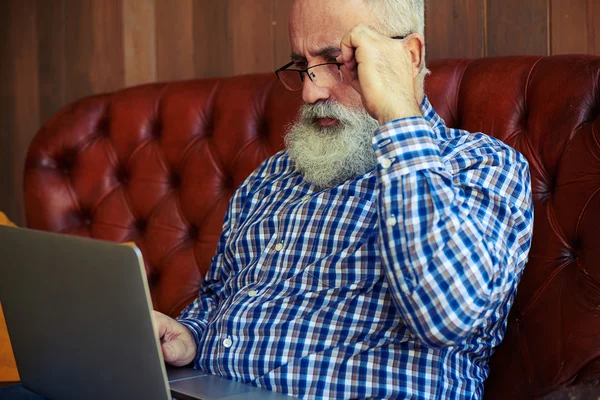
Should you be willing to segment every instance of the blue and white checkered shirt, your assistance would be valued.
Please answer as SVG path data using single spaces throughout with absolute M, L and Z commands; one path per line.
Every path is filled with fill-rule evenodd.
M 493 137 L 447 128 L 426 98 L 421 108 L 424 116 L 392 121 L 378 128 L 372 141 L 379 163 L 373 171 L 328 190 L 315 191 L 296 170 L 284 150 L 264 162 L 236 192 L 231 201 L 218 248 L 196 301 L 183 312 L 179 320 L 191 330 L 199 347 L 194 366 L 210 373 L 305 398 L 396 398 L 445 399 L 482 398 L 490 354 L 503 338 L 507 319 L 530 248 L 533 213 L 528 165 L 523 156 Z

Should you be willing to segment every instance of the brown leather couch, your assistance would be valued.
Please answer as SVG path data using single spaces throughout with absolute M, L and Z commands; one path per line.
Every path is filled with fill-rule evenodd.
M 147 85 L 84 99 L 62 110 L 45 124 L 30 146 L 24 179 L 28 227 L 123 242 L 136 241 L 144 255 L 155 308 L 174 316 L 193 298 L 214 253 L 227 204 L 236 187 L 266 158 L 281 149 L 286 125 L 292 120 L 301 101 L 298 94 L 285 91 L 272 74 Z M 525 155 L 530 162 L 535 202 L 535 228 L 529 260 L 510 319 L 506 338 L 493 359 L 485 396 L 489 399 L 522 399 L 542 396 L 559 387 L 593 381 L 600 373 L 600 57 L 582 56 L 520 57 L 438 61 L 431 63 L 432 74 L 427 80 L 427 94 L 449 126 L 484 132 L 499 138 Z

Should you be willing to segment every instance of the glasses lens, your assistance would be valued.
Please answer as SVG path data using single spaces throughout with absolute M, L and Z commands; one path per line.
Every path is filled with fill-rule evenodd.
M 282 70 L 278 72 L 278 76 L 280 80 L 287 89 L 293 91 L 297 91 L 302 89 L 303 85 L 301 76 L 301 72 L 293 70 Z
M 339 68 L 337 64 L 326 64 L 322 65 L 319 65 L 309 69 L 308 73 L 313 83 L 318 86 L 324 88 L 329 88 L 334 87 L 339 84 L 343 82 L 343 77 Z

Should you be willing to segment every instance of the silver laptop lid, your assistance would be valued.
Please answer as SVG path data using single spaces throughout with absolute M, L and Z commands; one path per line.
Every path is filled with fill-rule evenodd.
M 137 249 L 112 243 L 45 232 L 5 227 L 0 226 L 0 297 L 21 379 L 26 387 L 48 398 L 101 400 L 110 399 L 132 399 L 163 400 L 170 399 L 168 385 L 160 346 L 155 336 L 151 312 L 152 308 L 141 255 Z

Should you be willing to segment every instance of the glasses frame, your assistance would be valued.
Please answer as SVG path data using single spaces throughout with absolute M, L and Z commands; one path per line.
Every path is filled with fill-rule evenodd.
M 338 72 L 341 72 L 341 67 L 345 63 L 331 62 L 318 64 L 304 69 L 287 69 L 295 64 L 293 61 L 277 69 L 275 72 L 278 78 L 281 82 L 288 90 L 293 91 L 298 91 L 302 90 L 302 86 L 300 89 L 290 89 L 283 81 L 280 76 L 280 72 L 285 71 L 295 71 L 299 73 L 301 79 L 302 85 L 304 82 L 304 73 L 308 76 L 312 83 L 318 86 L 313 80 L 312 76 L 307 72 L 313 68 L 325 65 L 336 65 L 338 68 Z M 405 35 L 403 36 L 392 36 L 391 39 L 403 40 L 410 35 Z
M 338 68 L 338 72 L 341 72 L 341 67 L 345 64 L 336 62 L 330 62 L 318 64 L 304 69 L 287 69 L 295 64 L 293 61 L 276 70 L 275 72 L 278 78 L 287 89 L 291 91 L 298 91 L 302 90 L 302 87 L 298 89 L 292 89 L 286 85 L 280 76 L 280 72 L 285 71 L 290 71 L 298 72 L 300 76 L 302 84 L 304 81 L 304 74 L 309 77 L 312 83 L 319 87 L 319 85 L 313 81 L 313 78 L 309 72 L 312 69 L 320 66 L 327 65 L 336 65 Z

